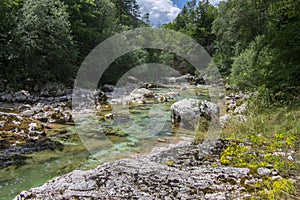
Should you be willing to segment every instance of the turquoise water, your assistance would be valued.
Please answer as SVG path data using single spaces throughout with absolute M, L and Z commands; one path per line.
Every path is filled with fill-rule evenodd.
M 179 141 L 181 136 L 193 137 L 194 132 L 188 132 L 172 126 L 170 116 L 170 107 L 172 103 L 183 98 L 190 97 L 201 99 L 207 98 L 208 91 L 202 88 L 191 88 L 183 91 L 179 89 L 180 95 L 176 97 L 173 101 L 162 103 L 149 103 L 142 105 L 133 105 L 122 110 L 122 106 L 115 111 L 120 115 L 124 112 L 129 114 L 130 121 L 122 117 L 116 124 L 114 120 L 99 120 L 100 126 L 109 130 L 124 131 L 129 135 L 125 137 L 120 137 L 113 135 L 98 141 L 98 145 L 103 142 L 103 148 L 92 154 L 86 149 L 77 133 L 75 126 L 66 126 L 66 133 L 55 136 L 53 139 L 62 142 L 64 146 L 63 150 L 45 151 L 27 155 L 26 163 L 19 166 L 11 166 L 0 169 L 0 200 L 12 199 L 22 191 L 41 185 L 54 178 L 61 175 L 72 171 L 76 169 L 80 169 L 84 170 L 93 168 L 102 163 L 127 157 L 132 159 L 139 154 L 149 152 L 152 148 L 160 146 L 165 146 L 169 143 L 174 143 Z M 163 123 L 156 119 L 164 118 Z M 110 145 L 104 146 L 104 144 L 109 141 Z M 156 130 L 153 130 L 153 127 L 160 127 Z M 105 114 L 113 111 L 107 111 Z M 132 126 L 133 123 L 137 126 Z

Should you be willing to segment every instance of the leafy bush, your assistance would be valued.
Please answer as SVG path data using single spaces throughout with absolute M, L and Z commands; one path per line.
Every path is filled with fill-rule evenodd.
M 68 14 L 66 11 L 66 7 L 61 1 L 53 0 L 42 0 L 38 1 L 32 0 L 26 0 L 24 3 L 17 27 L 14 43 L 16 47 L 18 62 L 15 66 L 20 66 L 25 70 L 24 75 L 26 77 L 32 78 L 37 81 L 45 79 L 49 80 L 53 80 L 57 79 L 63 82 L 67 81 L 66 77 L 71 77 L 74 73 L 74 68 L 73 63 L 76 58 L 76 51 L 73 44 L 73 40 L 71 34 L 71 27 L 68 18 Z

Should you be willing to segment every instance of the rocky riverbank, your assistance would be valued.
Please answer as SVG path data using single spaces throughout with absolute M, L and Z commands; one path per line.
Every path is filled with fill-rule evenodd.
M 1 133 L 3 143 L 1 153 L 3 155 L 2 166 L 12 165 L 20 163 L 26 158 L 26 154 L 47 149 L 59 149 L 64 147 L 52 137 L 58 134 L 64 134 L 64 125 L 74 125 L 75 114 L 83 115 L 88 112 L 96 116 L 100 123 L 100 128 L 104 134 L 100 139 L 108 139 L 114 144 L 125 142 L 132 144 L 128 138 L 129 134 L 112 125 L 115 118 L 122 121 L 127 120 L 129 116 L 123 116 L 111 108 L 115 106 L 126 105 L 130 106 L 130 113 L 138 114 L 142 111 L 135 108 L 150 109 L 151 105 L 160 104 L 169 105 L 172 118 L 167 120 L 172 121 L 174 126 L 191 129 L 197 128 L 202 131 L 207 131 L 207 127 L 213 124 L 219 129 L 221 124 L 223 128 L 234 116 L 242 118 L 247 106 L 244 102 L 252 95 L 243 93 L 227 95 L 219 94 L 219 98 L 225 105 L 214 104 L 203 100 L 203 97 L 208 96 L 208 86 L 197 85 L 189 86 L 186 76 L 173 79 L 164 84 L 146 83 L 139 82 L 136 78 L 134 83 L 129 82 L 123 87 L 117 87 L 105 84 L 99 91 L 83 90 L 77 90 L 75 105 L 79 108 L 78 112 L 72 108 L 71 94 L 64 92 L 59 92 L 60 96 L 50 89 L 44 91 L 43 96 L 34 96 L 25 91 L 10 94 L 4 92 L 0 99 L 14 108 L 2 108 L 2 115 L 12 115 L 25 120 L 20 122 L 14 119 L 9 120 L 5 117 L 3 127 L 9 127 L 7 123 L 14 124 L 7 132 L 12 136 L 7 138 L 4 133 Z M 63 175 L 59 180 L 65 177 L 71 180 L 70 186 L 66 186 L 66 189 L 55 191 L 56 186 L 49 183 L 42 187 L 41 194 L 49 194 L 45 199 L 84 198 L 90 199 L 97 198 L 141 198 L 154 199 L 166 197 L 173 199 L 204 199 L 227 198 L 227 196 L 241 196 L 248 195 L 243 182 L 249 174 L 247 169 L 242 169 L 220 166 L 220 152 L 228 146 L 229 142 L 218 140 L 214 140 L 198 145 L 193 145 L 189 143 L 147 155 L 134 160 L 122 160 L 100 166 L 91 173 L 100 173 L 99 168 L 108 172 L 103 178 L 108 181 L 107 186 L 99 185 L 90 180 L 88 172 L 82 172 L 74 171 L 72 177 L 78 176 L 78 180 Z M 29 192 L 22 193 L 18 198 L 39 199 L 43 197 L 34 189 Z M 227 114 L 219 122 L 220 106 L 226 107 Z M 122 187 L 122 180 L 133 180 L 132 175 L 143 182 L 125 181 Z M 168 174 L 174 174 L 177 180 L 169 179 Z M 155 182 L 156 173 L 163 178 Z M 231 175 L 237 183 L 232 184 Z M 168 141 L 163 138 L 157 140 L 163 142 Z M 225 173 L 228 181 L 221 175 Z M 94 107 L 87 107 L 87 102 Z M 198 159 L 198 154 L 205 155 Z M 87 179 L 83 181 L 82 173 Z M 171 136 L 172 131 L 165 134 Z M 230 192 L 224 192 L 227 187 Z M 114 180 L 118 180 L 115 186 Z M 193 182 L 199 183 L 193 186 Z M 196 98 L 191 100 L 190 96 Z
M 125 159 L 101 165 L 95 169 L 87 171 L 74 171 L 53 180 L 40 187 L 31 189 L 23 192 L 14 199 L 18 200 L 29 199 L 214 199 L 240 199 L 248 197 L 247 186 L 254 178 L 250 173 L 249 169 L 245 168 L 225 167 L 220 164 L 220 153 L 229 145 L 229 141 L 219 140 L 206 141 L 201 144 L 193 145 L 186 141 L 163 149 L 154 149 L 151 154 L 145 155 L 135 159 Z

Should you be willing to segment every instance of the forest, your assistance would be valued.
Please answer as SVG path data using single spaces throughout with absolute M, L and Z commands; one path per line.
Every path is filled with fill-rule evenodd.
M 93 48 L 113 34 L 134 28 L 150 26 L 149 13 L 140 16 L 139 6 L 135 0 L 84 0 L 49 0 L 38 1 L 30 0 L 3 0 L 0 5 L 1 13 L 1 29 L 0 38 L 1 42 L 0 65 L 2 90 L 9 88 L 15 89 L 27 85 L 32 88 L 34 83 L 43 84 L 48 81 L 61 82 L 71 85 L 82 61 Z M 292 0 L 262 1 L 256 0 L 220 2 L 218 8 L 205 1 L 190 0 L 184 7 L 175 20 L 171 23 L 162 25 L 157 28 L 166 28 L 181 32 L 193 38 L 209 52 L 218 68 L 226 80 L 237 90 L 251 90 L 267 92 L 272 96 L 272 100 L 292 99 L 299 94 L 299 39 L 300 26 L 299 2 Z M 183 61 L 175 55 L 166 56 L 167 52 L 162 52 L 146 49 L 123 56 L 114 63 L 114 71 L 120 70 L 124 72 L 132 67 L 150 60 L 170 64 L 175 68 Z M 184 68 L 183 73 L 193 73 L 195 72 Z M 103 80 L 103 84 L 107 81 L 114 82 L 111 77 Z

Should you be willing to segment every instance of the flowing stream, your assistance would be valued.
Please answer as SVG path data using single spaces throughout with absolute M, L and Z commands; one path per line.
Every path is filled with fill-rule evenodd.
M 0 169 L 0 200 L 12 199 L 23 190 L 27 190 L 33 187 L 37 187 L 54 178 L 61 175 L 72 171 L 76 169 L 85 170 L 93 168 L 102 163 L 124 158 L 135 158 L 138 154 L 150 152 L 155 147 L 167 146 L 170 143 L 175 143 L 179 141 L 181 137 L 194 137 L 194 132 L 188 132 L 177 127 L 172 126 L 170 115 L 170 106 L 175 102 L 181 99 L 186 98 L 209 99 L 208 90 L 203 87 L 191 86 L 187 88 L 179 88 L 172 90 L 180 94 L 172 101 L 152 104 L 148 103 L 141 105 L 130 106 L 130 112 L 131 122 L 122 122 L 122 127 L 130 128 L 132 123 L 137 124 L 139 129 L 135 130 L 141 135 L 131 134 L 122 137 L 113 135 L 106 137 L 113 145 L 102 150 L 92 154 L 86 149 L 77 133 L 76 126 L 69 125 L 65 125 L 66 132 L 58 135 L 51 139 L 59 141 L 64 144 L 64 148 L 60 150 L 49 150 L 27 155 L 26 161 L 18 166 L 11 166 Z M 151 116 L 159 116 L 159 109 L 163 109 L 168 115 L 165 121 L 161 126 L 159 131 L 155 131 L 148 137 L 142 134 L 149 134 L 148 127 L 150 123 L 155 123 L 155 121 L 151 121 Z M 100 126 L 108 128 L 111 130 L 119 130 L 120 127 L 108 120 L 103 120 L 100 120 Z M 170 92 L 162 89 L 155 89 L 161 92 Z M 122 106 L 117 110 L 122 113 Z

